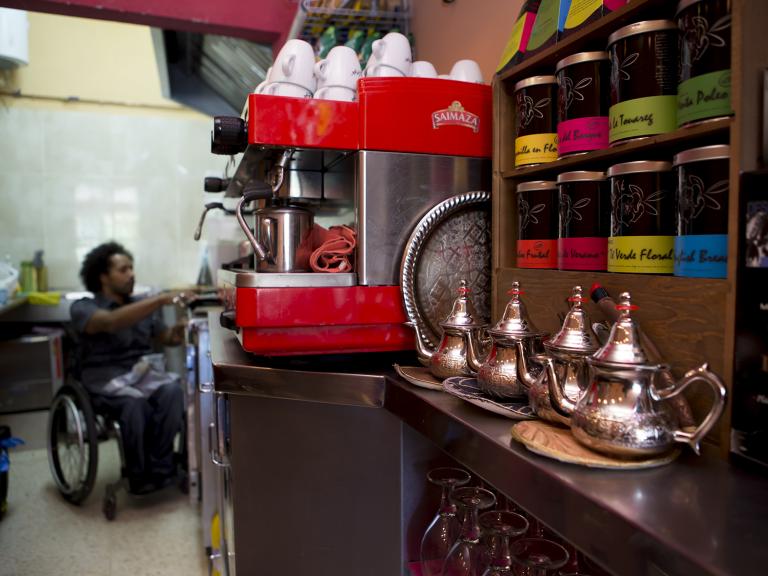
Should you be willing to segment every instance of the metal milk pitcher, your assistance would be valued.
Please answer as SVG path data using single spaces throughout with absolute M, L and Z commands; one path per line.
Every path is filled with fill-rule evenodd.
M 700 441 L 714 425 L 722 413 L 725 404 L 726 390 L 720 378 L 709 370 L 707 363 L 686 373 L 683 378 L 666 388 L 660 388 L 659 376 L 670 367 L 665 364 L 652 363 L 639 338 L 638 326 L 630 313 L 638 308 L 632 304 L 630 294 L 626 292 L 621 295 L 617 309 L 622 313 L 613 326 L 607 343 L 587 359 L 589 367 L 589 384 L 577 403 L 567 397 L 556 379 L 549 379 L 550 398 L 554 408 L 571 419 L 571 430 L 575 438 L 590 449 L 613 456 L 628 458 L 646 458 L 667 452 L 677 443 L 689 444 L 698 455 Z M 691 384 L 698 381 L 705 381 L 714 392 L 715 400 L 703 422 L 691 433 L 680 429 L 674 412 L 663 402 L 681 393 Z

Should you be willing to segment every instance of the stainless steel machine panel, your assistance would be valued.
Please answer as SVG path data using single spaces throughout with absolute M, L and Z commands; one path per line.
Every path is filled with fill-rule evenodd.
M 489 159 L 448 156 L 362 151 L 358 153 L 357 211 L 358 217 L 358 259 L 357 264 L 358 282 L 362 285 L 398 285 L 400 264 L 407 239 L 422 216 L 440 201 L 460 193 L 479 190 L 491 191 L 491 163 Z

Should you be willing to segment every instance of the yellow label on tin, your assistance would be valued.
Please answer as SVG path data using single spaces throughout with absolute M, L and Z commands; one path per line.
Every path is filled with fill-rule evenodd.
M 622 237 L 609 237 L 608 242 L 608 257 L 607 268 L 608 272 L 644 273 L 671 274 L 674 269 L 674 236 L 626 236 Z
M 572 0 L 567 15 L 565 23 L 565 29 L 572 29 L 577 27 L 584 23 L 590 16 L 602 8 L 603 0 Z
M 543 133 L 517 137 L 515 140 L 515 166 L 551 162 L 557 160 L 558 156 L 558 139 L 556 133 Z

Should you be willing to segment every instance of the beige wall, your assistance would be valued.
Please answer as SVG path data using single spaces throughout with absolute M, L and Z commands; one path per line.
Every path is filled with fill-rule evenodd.
M 23 95 L 66 99 L 75 98 L 85 101 L 151 106 L 180 109 L 179 105 L 163 97 L 150 31 L 148 27 L 129 24 L 28 12 L 30 38 L 29 53 L 30 65 L 17 68 L 13 89 L 20 90 Z
M 114 237 L 136 255 L 137 283 L 163 288 L 196 281 L 203 246 L 191 239 L 204 203 L 215 199 L 201 191 L 205 175 L 222 174 L 226 159 L 209 153 L 210 118 L 163 98 L 149 27 L 52 15 L 29 13 L 29 65 L 0 75 L 0 258 L 9 257 L 14 266 L 31 258 L 36 249 L 44 249 L 51 288 L 79 289 L 78 268 L 85 253 L 95 245 Z M 226 238 L 230 253 L 226 259 L 234 258 L 240 234 L 233 219 L 215 213 L 205 227 L 213 258 L 218 251 L 217 237 Z
M 441 0 L 412 0 L 412 29 L 416 43 L 416 59 L 432 61 L 439 73 L 448 73 L 454 62 L 464 58 L 476 60 L 481 66 L 486 82 L 490 82 L 497 66 L 518 12 L 523 0 L 456 0 L 448 5 Z

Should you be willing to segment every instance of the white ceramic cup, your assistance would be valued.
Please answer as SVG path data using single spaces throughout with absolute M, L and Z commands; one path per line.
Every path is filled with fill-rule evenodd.
M 440 79 L 453 80 L 452 76 L 449 74 L 439 74 L 438 77 Z
M 298 39 L 291 39 L 284 44 L 274 61 L 271 72 L 267 79 L 271 83 L 289 82 L 303 87 L 313 93 L 316 88 L 316 79 L 314 74 L 315 56 L 312 46 L 305 41 Z
M 392 66 L 382 63 L 378 63 L 368 70 L 367 76 L 372 77 L 405 77 L 406 75 L 400 70 Z
M 372 47 L 372 52 L 376 59 L 378 65 L 384 65 L 398 70 L 402 76 L 407 76 L 411 74 L 412 56 L 410 44 L 406 36 L 396 32 L 390 32 L 380 39 L 373 42 Z
M 483 79 L 482 72 L 477 62 L 473 60 L 458 60 L 453 66 L 450 73 L 452 79 L 459 81 L 483 84 Z
M 430 78 L 437 78 L 437 72 L 433 64 L 427 61 L 416 61 L 412 63 L 411 74 L 412 77 Z
M 302 86 L 288 82 L 273 82 L 263 81 L 257 88 L 255 92 L 260 94 L 301 98 L 312 98 L 314 93 Z
M 356 100 L 356 96 L 357 94 L 355 90 L 344 86 L 324 86 L 316 91 L 314 95 L 314 99 L 319 99 L 343 101 L 351 102 Z
M 377 61 L 374 54 L 372 52 L 363 71 L 363 77 L 367 77 L 371 76 L 371 70 L 377 65 Z
M 330 50 L 327 58 L 316 63 L 314 68 L 318 89 L 324 87 L 343 87 L 356 90 L 357 82 L 361 75 L 361 69 L 358 57 L 354 50 L 345 46 L 336 46 Z

